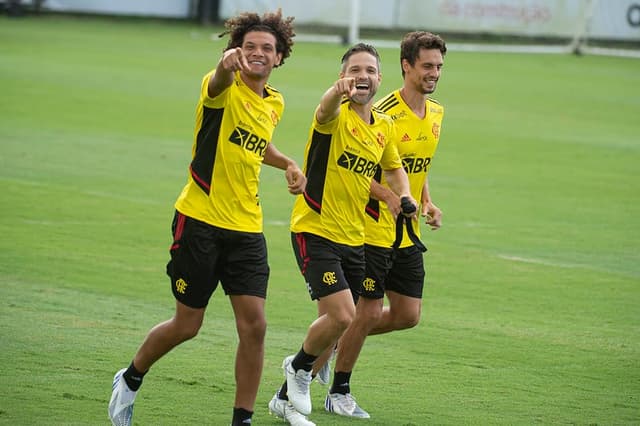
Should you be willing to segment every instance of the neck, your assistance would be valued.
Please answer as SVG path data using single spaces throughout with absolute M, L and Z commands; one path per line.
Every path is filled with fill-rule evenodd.
M 358 104 L 350 101 L 350 108 L 357 113 L 357 114 L 365 123 L 370 124 L 371 122 L 371 109 L 372 103 L 370 102 L 366 104 Z
M 258 96 L 263 97 L 263 93 L 267 80 L 266 78 L 261 78 L 257 79 L 253 78 L 242 72 L 240 72 L 240 77 L 247 87 L 248 87 L 258 95 Z
M 428 97 L 426 94 L 423 94 L 416 91 L 409 90 L 405 87 L 400 88 L 400 94 L 402 98 L 405 102 L 416 115 L 421 118 L 425 117 L 426 109 L 426 101 Z

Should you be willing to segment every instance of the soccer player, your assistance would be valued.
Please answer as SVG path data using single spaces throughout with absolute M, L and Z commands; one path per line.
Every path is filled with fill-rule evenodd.
M 284 18 L 280 10 L 260 16 L 254 13 L 243 13 L 227 21 L 225 34 L 229 34 L 230 39 L 215 69 L 204 76 L 197 108 L 192 154 L 187 183 L 175 204 L 176 211 L 172 226 L 173 242 L 167 269 L 176 303 L 175 316 L 150 330 L 129 366 L 116 373 L 108 413 L 113 425 L 130 425 L 132 421 L 133 403 L 144 376 L 154 363 L 179 344 L 196 336 L 202 324 L 209 299 L 220 283 L 233 308 L 239 340 L 235 363 L 236 388 L 232 422 L 233 426 L 250 424 L 263 366 L 266 321 L 264 309 L 269 271 L 261 208 L 258 196 L 258 181 L 262 163 L 284 170 L 289 192 L 297 194 L 303 191 L 307 179 L 295 162 L 278 151 L 271 141 L 273 132 L 283 113 L 284 104 L 282 95 L 267 83 L 273 68 L 280 66 L 291 53 L 293 32 L 292 17 Z
M 400 197 L 410 197 L 409 182 L 397 152 L 395 127 L 389 117 L 372 109 L 373 101 L 381 80 L 379 55 L 373 46 L 360 43 L 347 50 L 343 57 L 339 78 L 323 95 L 315 111 L 305 151 L 306 191 L 296 198 L 291 218 L 292 243 L 299 267 L 307 283 L 312 300 L 317 300 L 320 315 L 310 326 L 301 348 L 296 354 L 286 357 L 283 363 L 286 380 L 269 403 L 270 411 L 294 425 L 314 425 L 306 417 L 312 410 L 309 389 L 312 365 L 319 355 L 333 346 L 355 316 L 354 296 L 351 289 L 361 285 L 365 272 L 364 246 L 365 236 L 365 207 L 369 198 L 371 180 L 380 164 L 389 187 Z
M 416 236 L 411 239 L 405 227 L 397 237 L 395 216 L 400 208 L 400 198 L 390 189 L 384 175 L 377 175 L 371 185 L 372 198 L 368 204 L 365 235 L 366 276 L 361 289 L 354 320 L 339 341 L 336 359 L 333 383 L 326 398 L 325 410 L 344 416 L 368 418 L 369 414 L 358 406 L 351 394 L 350 385 L 351 374 L 367 336 L 410 328 L 418 324 L 421 314 L 421 305 L 425 275 L 422 250 L 426 250 L 419 241 L 419 225 L 416 217 L 410 220 Z M 403 84 L 401 88 L 390 93 L 375 104 L 376 109 L 390 116 L 395 122 L 398 133 L 398 150 L 409 178 L 412 197 L 421 200 L 421 212 L 430 228 L 435 230 L 441 227 L 442 212 L 433 202 L 429 191 L 428 172 L 439 141 L 441 124 L 443 117 L 443 107 L 429 96 L 435 91 L 441 72 L 446 45 L 441 37 L 425 31 L 417 31 L 406 34 L 401 43 L 400 56 Z M 389 307 L 382 307 L 385 293 L 389 303 Z

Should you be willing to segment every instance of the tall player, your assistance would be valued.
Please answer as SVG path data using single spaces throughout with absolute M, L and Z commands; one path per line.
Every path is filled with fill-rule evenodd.
M 396 239 L 396 215 L 400 208 L 400 197 L 390 189 L 384 175 L 378 174 L 371 185 L 372 198 L 367 209 L 365 254 L 366 258 L 366 276 L 361 289 L 354 320 L 339 341 L 333 383 L 325 402 L 325 410 L 346 416 L 368 418 L 369 414 L 359 407 L 351 393 L 350 384 L 351 374 L 367 336 L 415 327 L 420 319 L 424 280 L 425 275 L 422 250 L 417 246 L 422 244 L 409 236 L 405 227 Z M 421 214 L 426 217 L 426 223 L 434 230 L 440 228 L 442 220 L 442 212 L 433 202 L 429 189 L 428 172 L 438 144 L 444 109 L 438 102 L 430 98 L 439 80 L 447 46 L 441 37 L 428 32 L 419 31 L 406 34 L 401 43 L 400 60 L 404 86 L 378 101 L 374 107 L 390 116 L 396 124 L 399 139 L 397 144 L 399 153 L 409 178 L 412 197 L 421 200 Z M 419 239 L 419 225 L 415 217 L 410 222 Z M 382 307 L 385 294 L 389 303 L 389 307 Z
M 173 238 L 167 270 L 176 304 L 175 316 L 151 329 L 128 367 L 116 372 L 108 413 L 113 425 L 131 425 L 134 400 L 143 378 L 152 365 L 176 346 L 196 336 L 202 324 L 209 299 L 220 283 L 232 306 L 239 340 L 235 363 L 236 390 L 232 421 L 233 426 L 250 424 L 263 366 L 266 323 L 264 309 L 269 272 L 261 209 L 258 196 L 258 181 L 262 163 L 284 170 L 290 193 L 297 194 L 303 191 L 306 179 L 295 162 L 282 154 L 270 143 L 273 132 L 283 113 L 284 103 L 282 95 L 267 83 L 273 68 L 280 66 L 290 54 L 294 36 L 291 17 L 284 19 L 279 11 L 261 16 L 254 13 L 244 13 L 227 21 L 225 34 L 230 34 L 230 40 L 215 69 L 203 77 L 197 110 L 192 156 L 187 183 L 175 204 L 176 211 L 172 228 Z

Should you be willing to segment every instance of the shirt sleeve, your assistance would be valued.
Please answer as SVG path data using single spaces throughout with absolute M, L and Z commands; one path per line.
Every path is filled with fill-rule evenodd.
M 208 94 L 208 85 L 210 78 L 215 74 L 215 69 L 207 73 L 203 78 L 201 88 L 201 97 L 203 105 L 209 108 L 222 108 L 226 106 L 231 90 L 235 83 L 235 78 L 240 78 L 236 75 L 234 78 L 234 82 L 217 96 L 214 98 L 210 98 Z
M 381 158 L 380 165 L 383 170 L 391 170 L 403 167 L 402 166 L 402 162 L 398 152 L 397 143 L 398 138 L 395 124 L 389 120 L 390 127 L 388 133 L 388 138 Z
M 339 114 L 333 119 L 325 123 L 320 124 L 317 120 L 317 112 L 321 105 L 318 105 L 314 111 L 313 118 L 313 129 L 323 134 L 333 134 L 337 128 L 339 121 L 343 115 L 342 108 Z

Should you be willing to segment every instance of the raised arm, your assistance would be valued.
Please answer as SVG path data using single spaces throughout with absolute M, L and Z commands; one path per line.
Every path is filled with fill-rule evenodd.
M 249 69 L 249 65 L 246 58 L 243 53 L 241 48 L 236 48 L 225 51 L 209 81 L 208 86 L 208 94 L 210 98 L 215 98 L 233 83 L 234 75 L 235 71 L 245 71 Z
M 319 106 L 316 111 L 316 120 L 321 124 L 326 123 L 337 117 L 340 111 L 340 107 L 343 96 L 351 96 L 356 90 L 354 78 L 349 77 L 347 78 L 342 78 L 336 81 L 333 86 L 328 89 L 324 94 L 321 99 Z
M 306 183 L 306 177 L 295 161 L 284 155 L 277 149 L 273 143 L 269 143 L 265 152 L 263 163 L 265 164 L 285 171 L 285 177 L 287 181 L 288 189 L 291 194 L 299 194 L 304 191 Z

